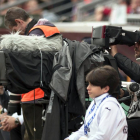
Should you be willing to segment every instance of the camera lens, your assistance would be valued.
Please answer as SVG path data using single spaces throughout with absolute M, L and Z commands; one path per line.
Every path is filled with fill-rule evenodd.
M 129 89 L 133 92 L 137 92 L 139 89 L 139 84 L 135 83 L 131 83 L 133 84 L 130 84 Z

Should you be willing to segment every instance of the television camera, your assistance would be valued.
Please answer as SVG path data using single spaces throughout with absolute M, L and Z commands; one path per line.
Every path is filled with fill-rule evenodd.
M 91 40 L 92 44 L 98 45 L 105 49 L 106 49 L 110 48 L 108 47 L 112 45 L 116 45 L 118 44 L 132 46 L 137 42 L 140 40 L 140 31 L 135 30 L 137 31 L 134 32 L 125 30 L 122 29 L 122 27 L 108 26 L 98 26 L 100 27 L 93 28 L 92 31 L 92 35 Z

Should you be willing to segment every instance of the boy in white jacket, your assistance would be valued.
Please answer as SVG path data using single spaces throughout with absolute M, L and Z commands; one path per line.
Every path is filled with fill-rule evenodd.
M 114 95 L 113 93 L 119 83 L 119 77 L 117 72 L 113 67 L 109 66 L 105 66 L 99 67 L 93 70 L 87 75 L 86 79 L 89 84 L 87 88 L 89 96 L 89 97 L 93 99 L 86 113 L 85 118 L 84 124 L 82 126 L 79 130 L 75 132 L 67 138 L 64 140 L 127 140 L 127 126 L 126 117 L 124 112 L 122 108 L 118 102 L 113 96 Z

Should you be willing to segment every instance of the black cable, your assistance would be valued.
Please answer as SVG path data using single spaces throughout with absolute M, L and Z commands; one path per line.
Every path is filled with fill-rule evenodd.
M 122 99 L 118 99 L 118 102 L 123 102 L 127 100 L 131 100 L 131 96 L 127 96 L 125 97 L 120 98 Z
M 129 111 L 128 111 L 123 107 L 122 107 L 125 112 L 126 110 L 127 114 Z

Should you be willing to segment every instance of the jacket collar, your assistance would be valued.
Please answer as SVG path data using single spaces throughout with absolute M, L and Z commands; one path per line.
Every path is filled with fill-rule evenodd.
M 108 95 L 109 95 L 109 93 L 105 93 L 93 99 L 94 101 L 94 103 L 98 104 L 102 99 Z
M 31 22 L 30 21 L 25 30 L 25 35 L 29 35 L 28 34 L 30 30 L 37 22 L 34 18 Z

